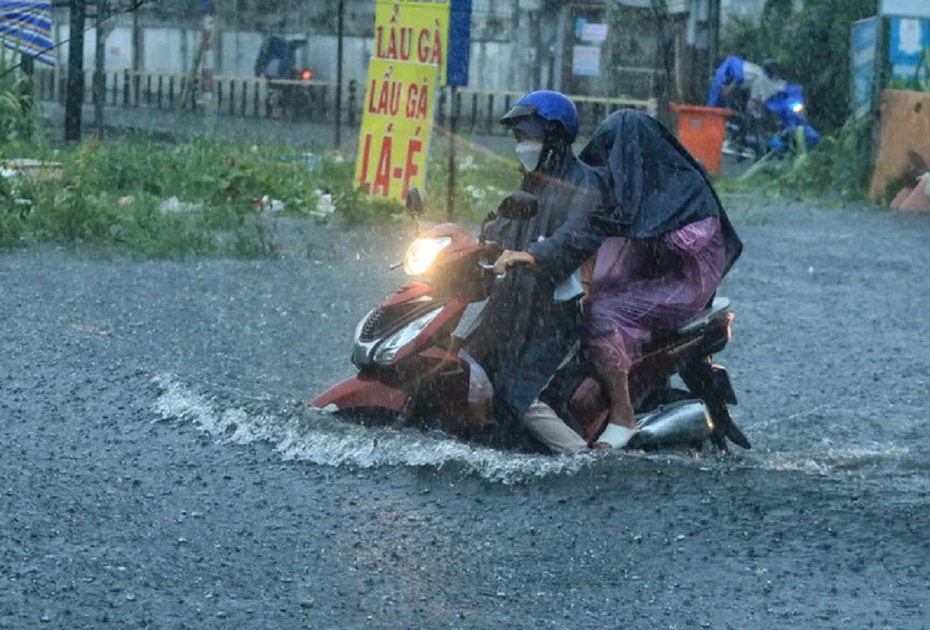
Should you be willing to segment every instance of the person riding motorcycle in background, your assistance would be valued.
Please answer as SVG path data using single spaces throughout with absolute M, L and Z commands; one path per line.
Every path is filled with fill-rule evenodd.
M 277 36 L 269 36 L 262 44 L 254 68 L 254 76 L 272 79 L 287 79 L 289 71 L 296 66 L 296 57 L 295 46 L 281 37 Z
M 533 194 L 538 200 L 538 212 L 533 218 L 516 220 L 498 217 L 487 226 L 486 237 L 501 244 L 505 250 L 495 263 L 495 270 L 505 276 L 495 284 L 485 310 L 483 322 L 467 349 L 484 367 L 494 386 L 497 416 L 508 426 L 520 423 L 543 444 L 556 451 L 567 452 L 588 448 L 586 442 L 559 419 L 553 410 L 539 399 L 540 394 L 559 366 L 577 344 L 580 330 L 581 263 L 556 275 L 542 275 L 533 265 L 527 250 L 554 234 L 569 217 L 596 212 L 603 200 L 603 185 L 593 171 L 575 156 L 571 147 L 577 136 L 579 124 L 577 110 L 573 102 L 563 94 L 546 90 L 527 93 L 500 121 L 513 134 L 523 173 L 522 190 Z
M 730 56 L 717 68 L 706 103 L 707 107 L 731 106 L 737 89 L 744 90 L 748 95 L 750 106 L 760 106 L 768 99 L 786 87 L 786 82 L 776 76 L 774 62 L 766 59 L 761 66 L 735 56 Z

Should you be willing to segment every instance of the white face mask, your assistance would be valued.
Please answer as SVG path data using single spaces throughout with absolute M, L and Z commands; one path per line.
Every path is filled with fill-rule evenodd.
M 537 168 L 543 148 L 543 143 L 539 140 L 526 140 L 517 143 L 515 150 L 520 161 L 524 168 L 528 171 L 532 171 Z

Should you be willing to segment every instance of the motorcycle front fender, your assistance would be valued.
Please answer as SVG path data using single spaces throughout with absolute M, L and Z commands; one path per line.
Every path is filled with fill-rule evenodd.
M 407 405 L 407 394 L 402 390 L 392 387 L 372 376 L 359 374 L 334 385 L 313 400 L 310 406 L 320 409 L 332 409 L 340 411 L 355 409 L 374 409 L 402 413 Z

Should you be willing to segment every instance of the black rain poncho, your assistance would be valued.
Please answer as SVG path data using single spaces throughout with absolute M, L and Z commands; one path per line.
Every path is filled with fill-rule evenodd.
M 726 242 L 726 271 L 730 268 L 740 254 L 742 246 L 704 169 L 665 127 L 649 116 L 636 110 L 621 110 L 607 117 L 599 126 L 579 157 L 597 171 L 607 185 L 605 207 L 601 212 L 573 213 L 549 239 L 529 245 L 528 250 L 535 258 L 542 273 L 554 281 L 559 281 L 575 271 L 610 237 L 649 238 L 670 232 L 705 218 L 719 217 Z
M 577 300 L 557 302 L 554 297 L 555 286 L 565 278 L 551 278 L 526 265 L 509 268 L 505 278 L 496 282 L 477 335 L 467 343 L 467 349 L 480 361 L 491 379 L 495 393 L 495 414 L 511 435 L 528 407 L 535 400 L 580 337 L 580 313 Z M 562 225 L 572 217 L 585 215 L 598 210 L 603 200 L 603 185 L 593 170 L 576 158 L 566 144 L 561 151 L 550 155 L 541 168 L 525 176 L 522 189 L 535 195 L 540 203 L 537 216 L 527 220 L 509 220 L 499 216 L 486 230 L 487 237 L 510 250 L 525 250 L 558 232 Z

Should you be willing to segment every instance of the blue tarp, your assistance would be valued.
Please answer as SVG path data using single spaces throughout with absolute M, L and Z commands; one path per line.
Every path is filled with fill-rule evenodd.
M 5 47 L 33 57 L 38 61 L 51 65 L 55 65 L 54 45 L 52 27 L 51 3 L 47 1 L 25 0 L 16 2 L 8 1 L 0 1 L 0 38 Z

